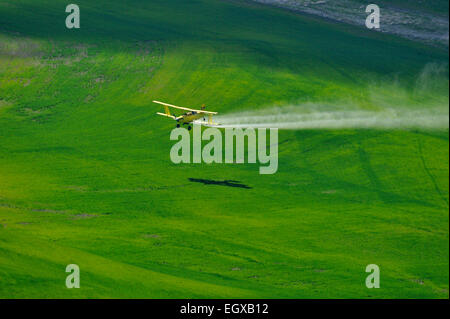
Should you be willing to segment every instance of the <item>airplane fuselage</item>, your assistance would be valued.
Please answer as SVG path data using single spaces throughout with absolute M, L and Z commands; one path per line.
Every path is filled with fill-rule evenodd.
M 200 113 L 194 112 L 189 112 L 184 114 L 180 116 L 182 116 L 183 117 L 176 121 L 180 124 L 189 124 L 196 120 L 200 119 L 205 117 L 205 115 Z

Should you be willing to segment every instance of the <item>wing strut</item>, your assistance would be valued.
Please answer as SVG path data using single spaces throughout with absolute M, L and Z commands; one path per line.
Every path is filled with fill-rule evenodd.
M 166 115 L 171 116 L 169 107 L 165 105 L 164 104 L 165 113 Z

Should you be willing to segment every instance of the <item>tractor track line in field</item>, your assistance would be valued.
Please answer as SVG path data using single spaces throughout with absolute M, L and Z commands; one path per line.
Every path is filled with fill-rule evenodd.
M 446 204 L 447 210 L 449 207 L 449 203 L 441 191 L 436 181 L 436 180 L 427 166 L 423 155 L 423 151 L 422 142 L 420 138 L 418 140 L 418 152 L 423 166 L 426 173 L 429 177 L 433 184 L 436 191 L 439 196 L 444 202 Z

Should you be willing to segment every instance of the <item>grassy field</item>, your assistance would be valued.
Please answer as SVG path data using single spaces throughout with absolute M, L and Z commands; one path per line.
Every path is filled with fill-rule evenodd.
M 65 29 L 65 1 L 0 0 L 0 298 L 345 298 L 449 298 L 449 128 L 430 130 L 418 129 L 398 130 L 357 129 L 325 130 L 283 130 L 279 132 L 279 168 L 276 175 L 259 175 L 257 164 L 173 164 L 169 157 L 172 122 L 156 116 L 153 99 L 188 106 L 206 105 L 222 114 L 279 106 L 312 103 L 376 110 L 383 106 L 416 109 L 448 108 L 448 52 L 386 35 L 242 1 L 192 0 L 115 1 L 76 1 L 81 9 L 81 30 Z M 381 267 L 381 289 L 365 288 L 365 266 L 374 263 Z M 65 288 L 65 267 L 73 262 L 81 268 L 81 289 Z M 189 178 L 239 181 L 250 188 L 237 188 L 191 182 Z

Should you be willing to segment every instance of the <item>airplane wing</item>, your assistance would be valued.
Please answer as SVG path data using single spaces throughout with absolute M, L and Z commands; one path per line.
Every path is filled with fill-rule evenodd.
M 175 120 L 177 118 L 175 116 L 168 114 L 157 112 L 156 114 L 167 117 L 171 118 Z
M 173 115 L 163 113 L 157 112 L 156 114 L 167 117 L 171 118 L 175 120 L 178 120 L 183 117 L 181 116 L 177 117 Z
M 209 114 L 213 115 L 218 113 L 216 112 L 212 112 L 203 110 L 199 110 L 182 107 L 177 106 L 161 102 L 157 101 L 153 101 L 153 103 L 161 104 L 162 105 L 168 107 L 170 107 L 183 110 L 190 111 L 194 111 L 198 113 Z

